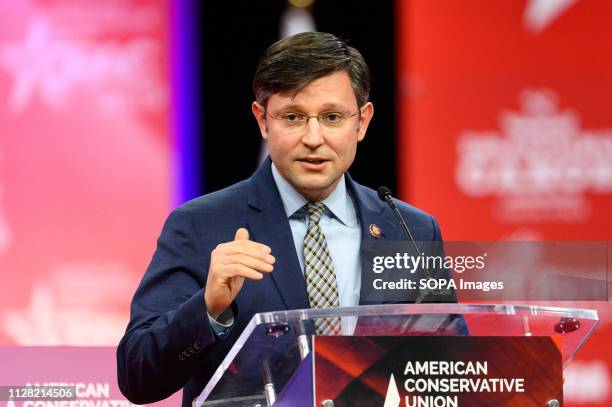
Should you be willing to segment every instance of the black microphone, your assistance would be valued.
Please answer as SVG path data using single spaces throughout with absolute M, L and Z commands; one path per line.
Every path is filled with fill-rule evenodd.
M 385 186 L 380 186 L 377 191 L 380 200 L 386 202 L 393 211 L 398 219 L 402 229 L 413 247 L 417 257 L 421 255 L 421 254 L 414 238 L 412 234 L 407 226 L 405 221 L 392 198 L 391 190 Z M 421 293 L 415 303 L 419 303 L 429 294 L 429 290 L 424 293 Z M 427 278 L 429 278 L 429 270 L 425 265 L 424 271 Z
M 408 238 L 412 244 L 417 256 L 420 255 L 418 247 L 415 240 L 405 222 L 403 217 L 399 211 L 395 202 L 393 201 L 391 191 L 388 187 L 384 186 L 380 186 L 377 190 L 379 199 L 387 203 L 389 207 L 393 210 L 405 234 Z

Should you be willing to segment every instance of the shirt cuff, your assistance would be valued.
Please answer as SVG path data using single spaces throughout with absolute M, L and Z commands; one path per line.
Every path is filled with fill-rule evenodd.
M 228 307 L 222 314 L 220 314 L 217 320 L 207 313 L 210 325 L 213 331 L 216 336 L 222 338 L 226 337 L 234 323 L 234 315 L 232 307 Z

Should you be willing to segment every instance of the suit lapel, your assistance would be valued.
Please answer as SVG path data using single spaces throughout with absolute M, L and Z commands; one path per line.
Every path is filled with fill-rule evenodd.
M 271 247 L 276 260 L 271 276 L 285 304 L 288 309 L 298 309 L 309 308 L 306 286 L 297 257 L 292 234 L 286 213 L 272 176 L 269 156 L 251 178 L 251 188 L 248 205 L 250 209 L 247 221 L 253 239 Z
M 366 193 L 366 188 L 353 181 L 350 176 L 346 174 L 348 190 L 350 190 L 355 201 L 361 226 L 363 240 L 377 240 L 370 231 L 371 224 L 376 226 L 381 230 L 380 239 L 394 241 L 400 241 L 405 240 L 403 233 L 392 211 L 388 208 L 386 204 L 379 200 L 374 193 Z

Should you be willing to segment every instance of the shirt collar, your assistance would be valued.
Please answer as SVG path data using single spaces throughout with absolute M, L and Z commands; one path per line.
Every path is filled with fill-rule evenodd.
M 335 189 L 323 202 L 336 218 L 346 225 L 350 225 L 350 211 L 354 212 L 353 204 L 346 189 L 345 178 L 343 174 Z M 279 172 L 274 163 L 271 166 L 273 177 L 281 198 L 288 219 L 309 202 L 298 192 L 292 186 Z

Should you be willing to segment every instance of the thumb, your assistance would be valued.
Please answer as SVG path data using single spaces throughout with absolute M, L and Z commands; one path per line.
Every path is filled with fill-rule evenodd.
M 235 240 L 248 240 L 249 238 L 249 234 L 246 228 L 239 228 L 236 232 L 235 236 Z

